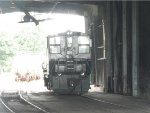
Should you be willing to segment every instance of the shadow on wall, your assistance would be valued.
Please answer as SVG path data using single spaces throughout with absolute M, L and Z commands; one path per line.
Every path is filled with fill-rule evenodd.
M 146 69 L 144 69 L 144 70 L 140 72 L 140 87 L 141 97 L 150 98 L 150 70 Z

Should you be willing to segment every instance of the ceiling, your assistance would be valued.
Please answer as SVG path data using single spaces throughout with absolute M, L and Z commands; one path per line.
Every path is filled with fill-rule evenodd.
M 0 1 L 0 13 L 7 13 L 19 11 L 23 11 L 25 10 L 29 12 L 33 11 L 34 12 L 62 12 L 62 13 L 67 11 L 68 12 L 80 13 L 85 10 L 86 10 L 86 6 L 85 4 L 91 3 L 89 4 L 93 3 L 91 2 L 86 1 L 88 2 L 81 1 L 83 2 L 76 1 L 72 2 L 74 1 L 62 1 L 58 2 L 54 1 L 46 1 L 48 0 L 39 1 L 41 0 L 37 1 L 16 1 L 12 0 L 14 1 Z

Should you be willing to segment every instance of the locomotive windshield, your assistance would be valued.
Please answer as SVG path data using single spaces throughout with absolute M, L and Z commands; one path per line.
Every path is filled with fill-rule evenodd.
M 84 36 L 80 36 L 78 39 L 78 43 L 81 44 L 89 44 L 90 42 L 88 37 Z
M 81 46 L 79 46 L 79 53 L 89 53 L 89 46 L 83 45 Z
M 54 54 L 59 53 L 60 53 L 60 46 L 50 46 L 50 53 L 56 53 Z
M 51 45 L 56 44 L 60 44 L 60 37 L 51 37 L 49 41 L 50 45 L 53 44 Z
M 50 53 L 54 53 L 55 54 L 60 53 L 60 37 L 52 37 L 49 39 L 50 49 Z
M 80 36 L 78 39 L 79 49 L 79 53 L 80 53 L 83 54 L 81 53 L 85 54 L 90 52 L 90 41 L 88 37 L 84 36 Z

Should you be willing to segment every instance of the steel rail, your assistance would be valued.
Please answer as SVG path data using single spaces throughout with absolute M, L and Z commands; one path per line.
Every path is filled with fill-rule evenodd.
M 127 106 L 123 105 L 117 104 L 110 102 L 99 99 L 90 97 L 91 96 L 81 95 L 81 97 L 90 99 L 91 100 L 92 100 L 104 103 L 116 106 L 120 107 L 129 108 Z
M 38 110 L 43 112 L 44 113 L 51 113 L 45 110 L 30 102 L 23 97 L 20 90 L 19 90 L 17 94 L 18 94 L 19 98 L 31 106 L 37 109 Z M 10 108 L 12 107 L 10 107 L 4 102 L 2 98 L 0 97 L 0 101 L 4 106 L 4 107 L 12 113 L 17 113 L 15 111 Z M 0 93 L 0 96 L 3 94 L 1 93 Z M 3 92 L 4 92 L 4 91 L 3 90 Z
M 11 112 L 12 113 L 16 113 L 6 105 L 4 101 L 0 98 L 1 103 L 5 106 L 5 108 Z
M 21 95 L 21 91 L 19 89 L 19 94 L 20 98 L 30 105 L 38 109 L 39 110 L 44 112 L 45 113 L 51 113 L 43 109 L 32 103 L 27 100 Z
M 108 104 L 119 107 L 126 108 L 129 110 L 129 109 L 133 109 L 133 108 L 128 106 L 114 103 L 102 100 L 101 99 L 93 98 L 89 96 L 85 95 L 81 95 L 81 97 L 90 99 L 91 100 L 101 102 L 107 104 Z M 146 111 L 146 112 L 141 109 L 138 110 L 142 112 L 140 113 L 150 113 Z M 137 109 L 138 109 L 138 108 L 137 107 Z

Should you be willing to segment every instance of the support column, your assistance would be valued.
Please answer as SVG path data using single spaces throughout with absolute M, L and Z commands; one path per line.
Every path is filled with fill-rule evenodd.
M 123 20 L 122 19 L 123 23 L 123 32 L 122 30 L 123 34 L 123 61 L 122 65 L 123 69 L 122 73 L 123 77 L 123 93 L 126 94 L 127 94 L 127 71 L 128 73 L 127 66 L 128 60 L 127 59 L 127 55 L 128 57 L 127 52 L 127 3 L 125 2 L 123 2 L 123 8 L 122 13 L 123 11 L 122 15 L 123 14 L 122 18 Z
M 111 84 L 112 68 L 112 36 L 111 29 L 110 14 L 110 2 L 106 2 L 105 6 L 104 17 L 104 27 L 105 31 L 106 43 L 106 74 L 104 78 L 105 79 L 104 90 L 104 91 L 109 92 L 111 92 Z
M 113 66 L 114 71 L 113 80 L 114 84 L 113 87 L 114 85 L 113 91 L 114 89 L 114 93 L 118 93 L 117 84 L 118 86 L 118 61 L 117 57 L 118 59 L 117 48 L 117 27 L 119 23 L 118 21 L 117 12 L 117 6 L 115 2 L 113 2 L 113 10 L 112 8 L 113 12 L 113 18 L 112 16 L 113 22 L 113 64 L 114 68 Z
M 139 24 L 138 26 L 139 22 L 138 24 L 139 15 L 138 12 L 139 14 L 138 7 L 138 2 L 132 2 L 132 95 L 135 96 L 139 96 L 139 36 L 138 32 L 139 34 L 138 28 L 139 30 Z

